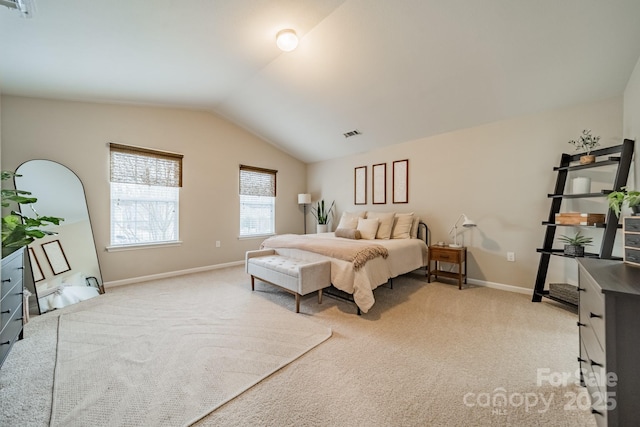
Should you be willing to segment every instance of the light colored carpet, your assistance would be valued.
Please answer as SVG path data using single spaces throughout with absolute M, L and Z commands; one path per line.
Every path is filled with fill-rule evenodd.
M 206 286 L 166 281 L 161 283 L 145 284 L 134 294 L 107 294 L 100 304 L 95 304 L 90 309 L 61 315 L 59 319 L 57 360 L 55 373 L 52 418 L 52 426 L 134 425 L 138 426 L 189 425 L 329 338 L 332 332 L 329 328 L 262 299 L 253 297 L 237 286 L 221 284 Z
M 473 286 L 460 290 L 454 284 L 426 283 L 423 273 L 395 279 L 393 289 L 381 288 L 375 291 L 376 303 L 368 314 L 356 317 L 353 305 L 325 297 L 319 306 L 315 294 L 303 298 L 298 319 L 306 319 L 332 329 L 332 337 L 202 419 L 196 426 L 595 426 L 595 421 L 584 404 L 583 389 L 576 384 L 578 337 L 575 314 L 551 302 L 531 303 L 530 296 Z M 55 354 L 56 313 L 35 317 L 26 327 L 25 339 L 15 345 L 0 373 L 0 425 L 48 426 L 53 358 Z M 251 293 L 248 277 L 240 266 L 221 270 L 164 280 L 178 290 L 189 282 L 199 283 L 206 288 L 215 285 L 235 286 L 245 298 L 258 299 L 291 311 L 295 304 L 292 296 L 260 282 Z M 151 289 L 143 286 L 128 286 L 109 290 L 109 294 L 118 294 L 147 299 L 156 298 Z M 564 385 L 539 379 L 538 371 L 571 375 Z M 500 407 L 502 392 L 511 400 Z M 521 399 L 529 398 L 529 407 Z M 533 395 L 539 398 L 534 406 Z M 547 408 L 541 397 L 550 403 Z

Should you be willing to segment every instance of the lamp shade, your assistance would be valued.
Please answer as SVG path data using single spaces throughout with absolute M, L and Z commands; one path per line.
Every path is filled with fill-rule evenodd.
M 311 202 L 311 195 L 309 194 L 298 194 L 298 204 L 310 204 Z
M 290 29 L 283 29 L 277 33 L 276 38 L 276 43 L 278 47 L 283 51 L 288 52 L 293 50 L 297 47 L 298 43 L 298 38 L 294 30 Z
M 475 221 L 474 221 L 470 219 L 464 214 L 463 213 L 464 220 L 462 226 L 465 227 L 475 227 L 476 225 Z

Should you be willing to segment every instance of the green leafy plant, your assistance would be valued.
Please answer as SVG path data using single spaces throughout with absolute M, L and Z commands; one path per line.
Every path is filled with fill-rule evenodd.
M 50 235 L 58 234 L 51 231 L 40 229 L 49 225 L 59 225 L 63 218 L 47 216 L 40 216 L 31 205 L 38 200 L 27 191 L 1 188 L 1 203 L 3 208 L 9 208 L 12 202 L 21 205 L 28 205 L 36 216 L 30 217 L 13 210 L 9 214 L 2 217 L 2 256 L 4 257 L 24 246 L 28 245 L 35 240 Z M 6 171 L 2 171 L 1 174 L 2 181 L 18 176 L 14 172 Z
M 593 241 L 593 238 L 581 235 L 579 231 L 575 236 L 572 237 L 564 235 L 558 238 L 561 241 L 568 245 L 575 246 L 584 246 L 591 245 Z
M 591 135 L 591 130 L 587 129 L 582 131 L 582 135 L 578 139 L 569 141 L 568 143 L 574 145 L 576 148 L 576 150 L 584 150 L 586 155 L 590 155 L 591 150 L 599 145 L 600 136 Z
M 331 218 L 329 216 L 329 212 L 330 214 L 334 205 L 335 201 L 332 202 L 328 210 L 325 210 L 325 205 L 324 200 L 320 200 L 317 204 L 311 211 L 316 219 L 318 224 L 325 225 L 329 223 Z
M 607 197 L 609 207 L 613 210 L 617 217 L 619 217 L 623 206 L 625 203 L 631 208 L 635 211 L 640 204 L 640 192 L 638 191 L 629 190 L 625 187 L 622 187 L 620 191 L 614 191 L 608 194 Z

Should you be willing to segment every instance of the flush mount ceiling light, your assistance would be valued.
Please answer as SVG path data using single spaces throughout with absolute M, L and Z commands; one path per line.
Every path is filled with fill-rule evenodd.
M 290 29 L 283 29 L 277 33 L 276 38 L 276 43 L 279 48 L 283 51 L 288 52 L 293 50 L 297 47 L 298 43 L 298 38 L 294 30 Z

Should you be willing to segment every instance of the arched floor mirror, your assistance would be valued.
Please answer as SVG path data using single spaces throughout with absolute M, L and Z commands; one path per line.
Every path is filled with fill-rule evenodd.
M 29 245 L 28 251 L 34 282 L 35 300 L 40 314 L 98 296 L 104 291 L 83 185 L 77 175 L 71 170 L 59 163 L 47 160 L 29 160 L 16 169 L 15 188 L 31 192 L 37 199 L 36 204 L 20 206 L 23 215 L 33 216 L 32 207 L 40 215 L 64 218 L 60 225 L 46 228 L 57 234 L 36 240 Z

